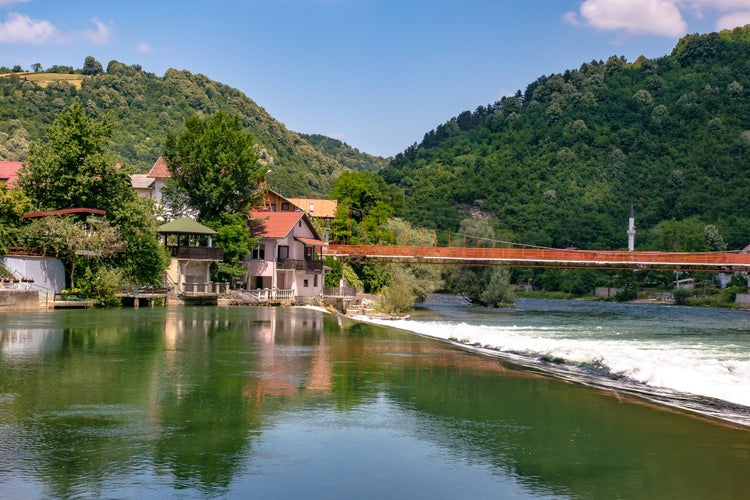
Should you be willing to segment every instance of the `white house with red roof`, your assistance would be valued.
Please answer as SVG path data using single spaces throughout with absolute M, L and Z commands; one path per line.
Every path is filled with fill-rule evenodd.
M 324 283 L 321 251 L 324 244 L 304 211 L 251 211 L 253 221 L 252 234 L 260 237 L 257 246 L 245 260 L 248 271 L 247 278 L 247 289 L 252 290 L 290 290 L 294 297 L 312 297 L 322 295 Z
M 135 174 L 131 175 L 131 184 L 133 188 L 139 196 L 149 198 L 153 200 L 158 204 L 162 204 L 162 189 L 165 185 L 166 179 L 171 176 L 166 163 L 160 156 L 147 174 Z

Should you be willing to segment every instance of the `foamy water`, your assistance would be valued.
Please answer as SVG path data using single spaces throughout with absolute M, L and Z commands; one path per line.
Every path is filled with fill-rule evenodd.
M 427 313 L 414 319 L 384 320 L 361 318 L 366 321 L 410 331 L 421 335 L 459 343 L 487 354 L 495 355 L 574 380 L 589 381 L 595 379 L 596 385 L 618 388 L 623 386 L 623 381 L 646 396 L 664 390 L 682 393 L 677 399 L 684 400 L 685 395 L 702 396 L 749 408 L 741 413 L 750 413 L 750 314 L 744 312 L 663 306 L 635 307 L 606 303 L 578 303 L 571 301 L 534 301 L 530 299 L 514 309 L 491 311 L 462 307 L 460 303 L 429 305 Z

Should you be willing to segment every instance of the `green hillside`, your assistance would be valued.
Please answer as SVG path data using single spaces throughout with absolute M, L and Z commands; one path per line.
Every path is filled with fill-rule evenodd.
M 680 228 L 698 228 L 707 234 L 716 227 L 729 249 L 743 248 L 750 239 L 750 26 L 729 31 L 683 37 L 670 55 L 652 60 L 641 57 L 630 63 L 621 57 L 581 64 L 580 68 L 541 77 L 517 94 L 490 105 L 462 113 L 426 134 L 422 142 L 399 154 L 382 173 L 386 181 L 404 188 L 409 203 L 407 219 L 428 227 L 457 230 L 459 221 L 470 214 L 493 215 L 513 238 L 524 243 L 554 247 L 623 248 L 630 204 L 634 207 L 638 229 L 636 248 L 699 249 L 680 239 Z
M 346 167 L 374 170 L 384 163 L 383 159 L 362 154 L 339 141 L 324 150 L 317 149 L 298 134 L 288 129 L 240 91 L 211 80 L 203 75 L 170 69 L 161 77 L 145 72 L 137 65 L 129 66 L 112 60 L 104 70 L 93 58 L 87 58 L 82 70 L 65 67 L 55 67 L 48 73 L 7 73 L 0 76 L 0 160 L 24 160 L 30 142 L 40 138 L 59 112 L 75 100 L 82 102 L 89 113 L 98 118 L 109 115 L 115 126 L 112 147 L 123 163 L 133 167 L 135 171 L 147 171 L 161 154 L 168 129 L 177 130 L 182 124 L 185 116 L 195 113 L 206 115 L 222 110 L 238 115 L 245 126 L 251 130 L 262 152 L 262 159 L 268 163 L 270 184 L 289 196 L 322 196 L 328 193 L 336 176 Z M 338 161 L 338 156 L 348 161 Z
M 300 136 L 320 152 L 335 159 L 343 166 L 352 170 L 359 171 L 378 171 L 384 168 L 389 164 L 388 159 L 363 153 L 341 141 L 330 137 L 318 134 L 300 134 Z

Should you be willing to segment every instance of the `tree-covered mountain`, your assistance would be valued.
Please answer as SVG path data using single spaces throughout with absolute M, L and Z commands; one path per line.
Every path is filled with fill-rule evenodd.
M 138 171 L 147 171 L 162 153 L 167 130 L 180 130 L 187 116 L 197 113 L 206 116 L 221 110 L 237 116 L 252 133 L 261 152 L 261 160 L 268 163 L 270 184 L 289 196 L 322 196 L 328 193 L 336 177 L 348 166 L 370 170 L 378 169 L 384 160 L 372 156 L 352 153 L 353 149 L 338 141 L 335 148 L 317 148 L 273 118 L 261 107 L 240 91 L 212 80 L 203 75 L 170 69 L 161 77 L 145 72 L 137 65 L 129 66 L 116 61 L 110 61 L 105 70 L 96 60 L 88 56 L 82 69 L 60 66 L 51 67 L 48 73 L 21 73 L 8 70 L 0 79 L 0 160 L 25 160 L 29 143 L 41 137 L 56 117 L 74 101 L 80 101 L 92 117 L 101 118 L 108 115 L 114 126 L 112 148 L 122 162 Z M 316 138 L 316 145 L 324 142 Z
M 538 78 L 524 90 L 493 104 L 462 113 L 427 133 L 423 139 L 395 157 L 381 173 L 388 182 L 403 187 L 408 201 L 406 217 L 419 225 L 449 230 L 458 230 L 460 220 L 472 213 L 491 214 L 519 242 L 541 246 L 593 248 L 623 248 L 630 205 L 634 207 L 638 229 L 636 248 L 690 249 L 682 235 L 695 229 L 706 233 L 705 242 L 718 237 L 731 249 L 743 248 L 750 239 L 750 26 L 718 33 L 684 36 L 669 56 L 627 62 L 622 56 L 582 64 L 579 68 Z
M 378 171 L 385 167 L 389 164 L 388 159 L 361 152 L 357 149 L 339 140 L 320 134 L 300 134 L 300 136 L 314 147 L 318 151 L 337 160 L 341 165 L 355 171 Z

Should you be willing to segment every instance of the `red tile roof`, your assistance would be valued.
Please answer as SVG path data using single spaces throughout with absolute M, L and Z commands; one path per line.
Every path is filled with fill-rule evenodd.
M 274 239 L 287 237 L 294 227 L 305 214 L 300 211 L 284 211 L 280 212 L 262 211 L 254 211 L 251 211 L 251 218 L 260 222 L 253 226 L 252 235 L 257 236 Z
M 154 178 L 170 178 L 170 173 L 167 164 L 162 157 L 159 157 L 152 167 L 147 176 Z
M 5 183 L 7 188 L 15 187 L 15 185 L 18 176 L 18 172 L 24 164 L 22 162 L 8 161 L 0 161 L 0 183 Z

